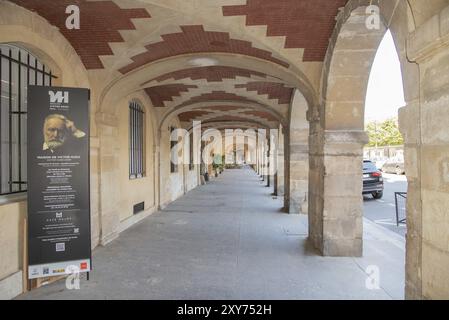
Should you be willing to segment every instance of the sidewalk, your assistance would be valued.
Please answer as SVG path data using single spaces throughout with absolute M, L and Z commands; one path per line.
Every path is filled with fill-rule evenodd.
M 258 299 L 404 299 L 404 243 L 389 231 L 365 220 L 364 258 L 335 258 L 321 257 L 307 245 L 307 216 L 291 215 L 281 213 L 282 199 L 273 199 L 270 195 L 272 191 L 261 183 L 255 173 L 249 169 L 227 170 L 217 179 L 192 191 L 163 210 L 154 214 L 121 234 L 120 238 L 109 245 L 95 250 L 93 259 L 94 267 L 90 281 L 81 280 L 81 290 L 68 291 L 65 287 L 65 282 L 61 281 L 22 296 L 18 299 Z M 380 273 L 380 290 L 370 290 L 366 288 L 366 269 L 370 266 L 378 266 Z

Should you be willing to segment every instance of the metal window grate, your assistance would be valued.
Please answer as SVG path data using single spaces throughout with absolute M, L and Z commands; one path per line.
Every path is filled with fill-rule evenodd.
M 178 157 L 177 148 L 178 141 L 171 141 L 173 132 L 177 129 L 175 127 L 171 127 L 170 130 L 170 149 L 171 153 L 170 172 L 173 173 L 177 173 L 178 171 L 178 166 L 176 163 L 174 158 L 177 157 Z
M 24 192 L 27 191 L 26 153 L 27 145 L 26 137 L 27 107 L 27 93 L 28 85 L 51 86 L 52 80 L 56 78 L 47 67 L 38 61 L 38 59 L 25 50 L 15 46 L 0 44 L 0 92 L 1 96 L 0 105 L 0 195 L 5 195 Z
M 190 131 L 189 140 L 189 160 L 189 169 L 190 171 L 194 170 L 195 166 L 194 161 L 194 144 L 193 129 L 191 133 Z
M 130 128 L 130 157 L 129 164 L 130 162 L 129 174 L 131 179 L 141 178 L 145 176 L 144 145 L 144 118 L 145 114 L 141 106 L 136 102 L 131 102 L 129 106 Z

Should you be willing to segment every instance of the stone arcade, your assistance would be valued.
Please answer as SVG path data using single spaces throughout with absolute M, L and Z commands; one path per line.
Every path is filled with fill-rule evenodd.
M 358 257 L 363 255 L 363 212 L 361 171 L 362 149 L 368 139 L 364 131 L 364 105 L 370 71 L 377 49 L 387 29 L 391 30 L 401 63 L 406 103 L 399 113 L 400 127 L 405 139 L 406 172 L 409 183 L 407 208 L 408 222 L 405 275 L 405 296 L 409 299 L 430 299 L 449 298 L 449 184 L 448 170 L 449 156 L 449 1 L 445 0 L 278 0 L 200 0 L 196 1 L 134 0 L 77 1 L 81 17 L 80 30 L 65 27 L 66 8 L 73 3 L 69 0 L 51 1 L 12 0 L 0 2 L 0 46 L 4 55 L 28 52 L 38 63 L 27 66 L 32 71 L 52 78 L 52 85 L 91 88 L 91 198 L 92 248 L 107 246 L 128 228 L 171 203 L 199 185 L 205 169 L 201 165 L 170 164 L 171 129 L 182 128 L 190 131 L 194 120 L 202 122 L 202 130 L 249 129 L 279 129 L 277 140 L 272 146 L 270 136 L 258 137 L 257 149 L 250 152 L 259 174 L 267 166 L 274 166 L 276 174 L 263 179 L 274 186 L 274 193 L 283 199 L 284 212 L 308 214 L 309 241 L 323 256 Z M 12 298 L 22 293 L 23 220 L 26 215 L 26 195 L 21 187 L 11 183 L 22 164 L 11 164 L 10 177 L 8 163 L 2 159 L 0 209 L 0 297 Z M 130 113 L 139 115 L 143 130 L 140 148 L 130 148 Z M 379 6 L 380 28 L 367 28 L 366 22 L 372 15 L 368 5 Z M 1 114 L 7 116 L 9 102 L 3 96 L 9 90 L 2 80 Z M 1 132 L 2 156 L 8 152 L 8 135 Z M 130 149 L 137 156 L 137 162 L 130 162 Z M 143 211 L 134 213 L 137 204 L 143 205 Z M 271 162 L 265 160 L 267 154 L 274 155 Z M 181 147 L 178 154 L 181 158 L 184 151 Z M 22 53 L 22 64 L 27 64 Z

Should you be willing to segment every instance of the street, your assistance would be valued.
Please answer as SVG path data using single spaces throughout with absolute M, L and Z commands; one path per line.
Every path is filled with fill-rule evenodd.
M 402 223 L 398 227 L 396 223 L 395 198 L 395 192 L 407 192 L 407 181 L 405 175 L 384 174 L 383 173 L 384 181 L 384 195 L 382 199 L 378 200 L 373 199 L 371 195 L 364 195 L 364 216 L 368 219 L 403 236 L 406 234 L 406 225 Z M 405 199 L 399 197 L 398 201 L 400 210 L 400 219 L 405 218 Z

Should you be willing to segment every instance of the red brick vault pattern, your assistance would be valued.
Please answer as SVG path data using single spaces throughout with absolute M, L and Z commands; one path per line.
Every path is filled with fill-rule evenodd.
M 235 85 L 235 88 L 245 88 L 249 91 L 256 91 L 259 95 L 263 95 L 267 94 L 270 99 L 278 99 L 278 104 L 290 104 L 293 93 L 293 89 L 284 86 L 283 84 L 271 82 L 249 82 L 246 84 L 241 84 Z
M 200 117 L 211 114 L 211 112 L 203 111 L 187 111 L 189 112 L 185 112 L 179 115 L 178 116 L 179 120 L 185 122 L 190 122 Z
M 246 26 L 267 26 L 267 36 L 286 36 L 285 48 L 305 48 L 303 60 L 307 62 L 310 61 L 323 61 L 328 47 L 328 42 L 336 23 L 335 18 L 338 12 L 338 8 L 344 7 L 348 0 L 247 0 L 247 4 L 243 5 L 223 6 L 223 16 L 231 16 L 246 15 Z
M 241 114 L 243 114 L 251 116 L 254 116 L 258 117 L 263 118 L 269 121 L 278 121 L 274 116 L 267 112 L 259 111 L 246 111 Z
M 180 107 L 191 105 L 195 103 L 205 102 L 222 101 L 248 102 L 257 103 L 257 102 L 251 100 L 245 97 L 239 96 L 235 94 L 231 93 L 228 93 L 224 91 L 214 91 L 210 93 L 207 93 L 194 97 L 185 102 L 180 105 Z
M 199 88 L 195 85 L 173 84 L 168 85 L 157 86 L 145 89 L 146 93 L 150 98 L 153 103 L 154 107 L 166 107 L 165 102 L 169 101 L 173 101 L 173 97 L 178 96 L 183 92 L 187 92 L 191 89 Z
M 123 74 L 125 74 L 148 63 L 161 59 L 182 54 L 211 52 L 222 53 L 232 53 L 250 56 L 270 61 L 288 68 L 289 64 L 273 57 L 271 52 L 252 47 L 251 43 L 247 41 L 238 40 L 230 38 L 229 33 L 223 32 L 217 32 L 205 31 L 202 25 L 192 25 L 188 26 L 181 26 L 182 32 L 162 35 L 163 41 L 151 44 L 146 46 L 147 51 L 132 57 L 134 62 L 118 70 Z
M 101 55 L 112 55 L 113 53 L 108 43 L 117 42 L 125 42 L 118 30 L 135 30 L 135 27 L 131 20 L 135 18 L 151 18 L 150 14 L 144 9 L 122 9 L 111 1 L 98 1 L 94 2 L 85 0 L 55 0 L 51 1 L 35 0 L 9 0 L 27 9 L 34 11 L 47 20 L 51 24 L 59 28 L 60 31 L 71 44 L 80 57 L 86 69 L 102 69 L 103 65 L 99 57 Z M 77 5 L 80 9 L 80 20 L 81 26 L 80 30 L 69 30 L 65 27 L 66 19 L 68 16 L 65 12 L 68 5 Z
M 204 79 L 210 82 L 220 82 L 224 79 L 236 79 L 237 76 L 249 78 L 253 75 L 266 78 L 266 75 L 262 73 L 250 70 L 240 68 L 221 66 L 211 66 L 209 67 L 202 67 L 190 68 L 168 73 L 152 80 L 151 81 L 155 80 L 159 82 L 171 79 L 177 80 L 189 78 L 193 80 L 197 80 Z

